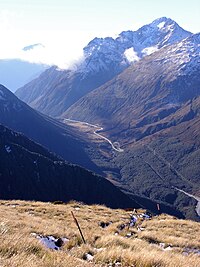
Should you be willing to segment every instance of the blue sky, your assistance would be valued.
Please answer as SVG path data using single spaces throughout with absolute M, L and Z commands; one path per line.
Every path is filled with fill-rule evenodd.
M 143 25 L 151 22 L 157 18 L 164 16 L 169 17 L 174 20 L 181 26 L 186 29 L 195 33 L 199 32 L 200 18 L 200 0 L 169 0 L 165 1 L 155 0 L 0 0 L 0 32 L 1 30 L 0 58 L 7 57 L 22 56 L 19 51 L 25 46 L 36 43 L 43 43 L 48 51 L 46 54 L 41 50 L 36 52 L 43 62 L 48 57 L 50 62 L 63 61 L 64 57 L 69 61 L 79 57 L 81 53 L 81 48 L 89 42 L 92 38 L 97 37 L 113 36 L 124 30 L 136 30 Z M 32 58 L 36 58 L 36 54 L 32 53 Z

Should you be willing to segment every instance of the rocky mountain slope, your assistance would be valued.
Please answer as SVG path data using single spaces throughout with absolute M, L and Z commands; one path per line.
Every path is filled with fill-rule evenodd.
M 84 53 L 84 60 L 72 70 L 61 71 L 54 67 L 46 71 L 39 77 L 18 90 L 17 89 L 16 95 L 21 99 L 36 109 L 44 113 L 55 117 L 59 116 L 66 111 L 69 107 L 86 94 L 108 81 L 132 64 L 147 55 L 165 46 L 181 40 L 191 35 L 191 33 L 184 30 L 175 22 L 172 20 L 164 17 L 154 21 L 151 23 L 142 27 L 136 31 L 125 31 L 119 34 L 118 38 L 96 38 L 93 40 L 83 49 Z
M 132 131 L 133 138 L 140 138 L 139 133 L 146 125 L 157 122 L 182 108 L 183 104 L 200 95 L 199 86 L 199 60 L 200 50 L 199 46 L 200 40 L 200 34 L 195 34 L 173 45 L 165 47 L 156 52 L 151 55 L 144 58 L 104 85 L 81 99 L 66 112 L 62 117 L 69 117 L 76 119 L 84 120 L 95 123 L 102 122 L 107 125 L 118 125 L 115 130 L 126 129 Z

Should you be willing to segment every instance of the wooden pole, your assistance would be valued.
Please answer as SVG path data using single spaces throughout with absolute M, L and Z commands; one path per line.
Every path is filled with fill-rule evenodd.
M 72 211 L 71 212 L 72 216 L 78 228 L 81 235 L 82 239 L 84 243 L 85 245 L 86 243 L 86 241 L 85 240 L 82 232 L 79 224 Z
M 157 207 L 157 209 L 160 213 L 160 206 L 158 202 Z

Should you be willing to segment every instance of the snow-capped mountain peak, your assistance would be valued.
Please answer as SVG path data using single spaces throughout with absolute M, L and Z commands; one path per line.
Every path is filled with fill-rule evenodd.
M 191 35 L 191 33 L 181 28 L 176 22 L 169 18 L 163 17 L 153 21 L 151 24 L 145 25 L 136 31 L 125 31 L 121 32 L 117 38 L 105 37 L 107 38 L 94 38 L 84 49 L 84 53 L 85 59 L 79 68 L 78 72 L 91 73 L 102 71 L 114 70 L 117 73 L 121 71 L 131 64 L 145 56 L 150 54 L 167 45 L 172 44 L 181 40 Z
M 158 53 L 163 47 L 167 47 L 173 44 L 180 42 L 184 39 L 192 35 L 192 33 L 184 30 L 175 22 L 168 18 L 165 17 L 155 20 L 151 23 L 142 27 L 136 31 L 123 31 L 115 38 L 110 37 L 102 38 L 93 38 L 83 50 L 83 60 L 77 64 L 75 69 L 71 69 L 61 72 L 55 69 L 51 71 L 47 71 L 37 79 L 33 81 L 17 91 L 17 95 L 28 103 L 42 112 L 52 116 L 61 116 L 70 107 L 82 97 L 110 80 L 131 65 L 140 63 L 139 61 L 144 57 L 149 57 L 150 54 Z M 60 94 L 60 97 L 57 96 L 59 90 Z M 52 99 L 49 101 L 45 101 L 48 99 Z
M 166 62 L 169 61 L 174 63 L 172 64 L 178 64 L 178 69 L 180 74 L 183 75 L 190 75 L 190 73 L 194 73 L 195 71 L 200 70 L 200 32 L 199 34 L 195 34 L 183 40 L 178 44 L 169 47 L 168 51 L 166 51 L 166 57 L 164 58 Z
M 162 18 L 155 19 L 152 23 L 148 24 L 151 25 L 153 27 L 158 27 L 160 29 L 164 28 L 166 24 L 167 25 L 172 25 L 176 23 L 176 22 L 169 18 L 165 17 L 160 17 Z

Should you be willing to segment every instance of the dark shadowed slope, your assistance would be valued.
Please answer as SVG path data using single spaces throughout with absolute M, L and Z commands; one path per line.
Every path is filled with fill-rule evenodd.
M 37 144 L 20 134 L 10 130 L 0 124 L 0 142 L 1 146 L 0 151 L 0 199 L 20 199 L 33 200 L 52 201 L 59 200 L 66 201 L 73 200 L 82 201 L 89 204 L 93 203 L 104 204 L 111 207 L 139 207 L 139 205 L 130 199 L 107 180 L 88 171 L 78 166 L 69 164 L 56 156 Z
M 66 160 L 73 163 L 79 164 L 88 168 L 95 170 L 95 166 L 90 160 L 85 152 L 87 145 L 85 142 L 80 140 L 80 138 L 76 137 L 76 132 L 72 131 L 72 129 L 61 123 L 39 113 L 31 108 L 26 104 L 20 100 L 13 94 L 1 84 L 0 89 L 0 123 L 16 131 L 24 133 L 28 137 L 52 151 Z
M 0 124 L 0 142 L 1 146 L 0 153 L 0 199 L 18 199 L 33 200 L 52 201 L 59 200 L 66 201 L 73 200 L 82 201 L 89 204 L 95 203 L 102 204 L 115 208 L 121 207 L 136 208 L 141 207 L 146 208 L 153 212 L 156 212 L 156 203 L 147 199 L 131 195 L 131 199 L 114 186 L 114 185 L 104 178 L 75 165 L 69 164 L 48 151 L 44 148 L 30 140 L 28 138 L 5 127 Z M 184 217 L 181 213 L 171 207 L 160 203 L 162 211 L 180 217 Z

